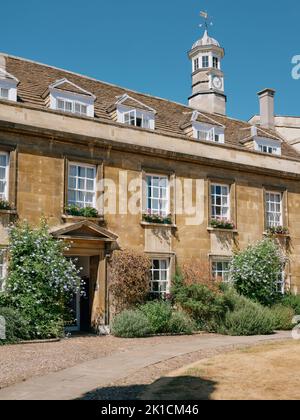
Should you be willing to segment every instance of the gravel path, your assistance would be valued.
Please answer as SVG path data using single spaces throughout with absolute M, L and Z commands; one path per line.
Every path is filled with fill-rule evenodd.
M 129 377 L 117 382 L 110 384 L 106 387 L 93 391 L 84 396 L 81 400 L 98 400 L 102 401 L 106 400 L 110 401 L 117 400 L 115 401 L 137 400 L 141 399 L 142 395 L 147 391 L 148 386 L 167 374 L 185 366 L 204 359 L 236 350 L 247 347 L 248 346 L 227 346 L 222 348 L 216 349 L 205 350 L 174 358 L 148 367 L 137 372 Z
M 87 336 L 85 337 L 76 337 L 67 339 L 54 343 L 12 345 L 8 346 L 0 346 L 0 389 L 26 380 L 33 377 L 45 375 L 52 372 L 56 372 L 88 361 L 118 353 L 123 353 L 133 348 L 142 347 L 146 344 L 150 343 L 154 345 L 163 341 L 166 343 L 176 343 L 184 340 L 184 337 L 155 337 L 147 339 L 121 339 L 110 336 L 104 337 Z

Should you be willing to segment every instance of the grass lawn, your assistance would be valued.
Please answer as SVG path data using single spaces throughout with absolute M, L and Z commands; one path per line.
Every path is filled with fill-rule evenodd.
M 175 372 L 151 385 L 147 392 L 143 395 L 143 399 L 164 400 L 289 400 L 300 400 L 300 341 L 290 341 L 275 343 L 270 343 L 206 359 Z

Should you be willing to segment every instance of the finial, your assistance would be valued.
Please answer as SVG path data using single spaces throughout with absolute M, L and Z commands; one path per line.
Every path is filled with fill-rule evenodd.
M 202 23 L 198 26 L 201 27 L 203 27 L 204 26 L 206 31 L 208 31 L 208 27 L 211 26 L 213 26 L 212 17 L 208 15 L 208 13 L 204 11 L 202 11 L 200 12 L 200 16 L 204 21 L 204 23 Z

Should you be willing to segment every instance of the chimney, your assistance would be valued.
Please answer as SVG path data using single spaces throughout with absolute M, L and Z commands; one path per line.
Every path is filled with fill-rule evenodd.
M 275 127 L 275 122 L 274 103 L 274 99 L 276 91 L 272 89 L 264 89 L 264 90 L 258 93 L 260 105 L 260 123 L 261 127 L 267 128 L 270 129 L 274 129 Z

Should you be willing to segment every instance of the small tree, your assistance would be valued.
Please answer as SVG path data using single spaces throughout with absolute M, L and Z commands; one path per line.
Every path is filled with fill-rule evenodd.
M 30 335 L 31 338 L 45 338 L 57 336 L 63 332 L 63 321 L 68 313 L 68 303 L 74 294 L 80 290 L 80 280 L 79 273 L 72 261 L 64 257 L 64 252 L 67 248 L 62 241 L 58 241 L 52 237 L 45 222 L 43 220 L 39 228 L 33 229 L 25 222 L 13 227 L 10 232 L 9 257 L 9 269 L 5 289 L 6 301 L 8 305 L 17 309 L 28 322 Z
M 111 281 L 110 287 L 116 312 L 120 312 L 125 309 L 131 308 L 136 305 L 144 302 L 149 293 L 150 272 L 151 266 L 151 261 L 145 254 L 130 250 L 125 250 L 123 251 L 115 251 L 110 261 L 111 271 L 110 281 Z
M 277 301 L 280 295 L 277 289 L 278 281 L 286 261 L 278 244 L 273 240 L 268 238 L 261 241 L 254 245 L 250 245 L 246 250 L 240 252 L 234 256 L 231 265 L 231 277 L 238 292 L 243 295 L 264 305 L 270 305 Z

